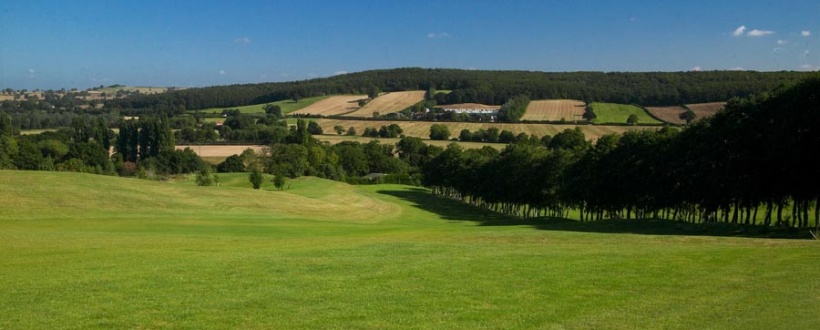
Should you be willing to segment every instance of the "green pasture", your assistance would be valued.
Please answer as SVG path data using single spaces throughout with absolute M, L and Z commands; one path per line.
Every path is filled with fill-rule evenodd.
M 317 96 L 319 97 L 302 98 L 299 102 L 295 102 L 292 100 L 285 100 L 274 102 L 253 105 L 232 107 L 212 108 L 199 110 L 200 113 L 207 114 L 219 114 L 226 109 L 239 109 L 241 113 L 246 114 L 264 113 L 263 107 L 268 104 L 277 105 L 281 107 L 283 115 L 306 107 L 314 103 L 328 98 L 330 96 Z M 189 113 L 193 113 L 196 111 L 189 111 Z
M 220 174 L 220 186 L 197 187 L 191 179 L 162 182 L 71 173 L 0 171 L 0 329 L 166 328 L 171 329 L 407 329 L 814 329 L 817 325 L 816 307 L 820 301 L 820 250 L 815 240 L 753 238 L 735 230 L 713 230 L 665 221 L 607 221 L 587 223 L 555 219 L 525 221 L 484 212 L 450 200 L 432 197 L 426 189 L 396 185 L 353 186 L 315 178 L 291 180 L 289 189 L 277 192 L 269 181 L 259 190 L 252 190 L 245 174 Z
M 643 109 L 637 106 L 631 105 L 608 103 L 592 103 L 590 104 L 596 117 L 593 122 L 596 124 L 627 124 L 627 120 L 632 113 L 638 116 L 638 124 L 661 124 L 663 123 L 653 118 Z

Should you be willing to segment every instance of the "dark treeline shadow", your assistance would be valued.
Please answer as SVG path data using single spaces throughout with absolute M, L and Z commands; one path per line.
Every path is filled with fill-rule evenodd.
M 598 221 L 583 222 L 564 218 L 524 218 L 501 214 L 467 204 L 455 200 L 432 195 L 429 190 L 418 188 L 413 188 L 405 190 L 379 190 L 378 193 L 399 198 L 409 202 L 415 207 L 436 214 L 446 221 L 464 221 L 475 222 L 482 226 L 528 226 L 540 230 L 599 233 L 655 235 L 713 236 L 720 237 L 770 238 L 787 239 L 810 239 L 811 235 L 805 230 L 790 228 L 769 227 L 757 225 L 747 225 L 723 223 L 696 224 L 676 221 L 657 219 L 609 219 Z

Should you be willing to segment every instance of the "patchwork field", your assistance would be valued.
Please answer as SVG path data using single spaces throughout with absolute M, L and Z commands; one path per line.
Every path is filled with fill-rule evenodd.
M 217 114 L 222 113 L 223 110 L 228 109 L 239 109 L 241 113 L 246 114 L 261 113 L 265 112 L 263 108 L 266 104 L 278 105 L 281 107 L 283 115 L 301 109 L 328 98 L 328 96 L 317 96 L 319 97 L 302 98 L 299 102 L 295 102 L 292 100 L 285 100 L 261 104 L 234 107 L 218 108 L 213 108 L 198 110 L 202 113 L 208 113 Z M 189 111 L 189 113 L 193 113 L 196 111 Z
M 332 96 L 320 101 L 314 103 L 297 111 L 293 111 L 292 114 L 297 115 L 315 115 L 330 116 L 339 115 L 352 112 L 359 109 L 358 101 L 362 99 L 366 99 L 368 95 L 339 95 L 337 96 Z
M 354 186 L 312 178 L 291 180 L 286 191 L 275 191 L 269 181 L 259 190 L 252 190 L 245 174 L 220 174 L 221 187 L 196 187 L 192 180 L 167 183 L 84 174 L 0 171 L 0 329 L 106 328 L 267 329 L 320 328 L 329 329 L 404 328 L 473 329 L 484 328 L 611 329 L 813 329 L 816 325 L 813 309 L 818 303 L 820 249 L 814 241 L 674 234 L 692 229 L 682 224 L 633 220 L 589 223 L 553 219 L 526 221 L 489 214 L 450 200 L 433 198 L 426 189 L 395 185 Z
M 590 105 L 596 115 L 596 118 L 593 122 L 597 124 L 626 124 L 630 115 L 635 114 L 638 118 L 638 124 L 661 124 L 661 122 L 649 116 L 645 110 L 639 107 L 633 105 L 629 105 L 609 103 L 591 103 Z
M 532 100 L 527 108 L 521 120 L 542 121 L 558 121 L 562 120 L 571 121 L 583 121 L 583 115 L 585 111 L 586 105 L 583 101 L 573 100 Z
M 686 124 L 686 121 L 680 118 L 680 115 L 686 112 L 686 109 L 680 106 L 670 106 L 668 107 L 646 107 L 646 110 L 654 116 L 664 122 L 680 125 Z
M 400 141 L 400 138 L 377 138 L 357 136 L 335 135 L 322 135 L 318 136 L 314 136 L 317 140 L 328 142 L 332 144 L 336 144 L 347 141 L 350 141 L 362 143 L 367 143 L 373 140 L 377 140 L 382 144 L 389 144 L 394 145 Z M 498 149 L 503 149 L 507 144 L 495 143 L 469 142 L 456 142 L 465 149 L 480 149 L 486 146 L 489 146 Z M 429 140 L 425 140 L 424 143 L 430 145 L 445 147 L 453 141 Z
M 725 107 L 726 102 L 714 102 L 712 103 L 688 104 L 685 107 L 692 110 L 696 115 L 696 120 L 699 119 L 712 116 L 717 112 Z
M 499 123 L 442 122 L 400 121 L 356 120 L 318 119 L 315 121 L 327 132 L 331 131 L 334 126 L 339 125 L 345 128 L 354 127 L 359 134 L 363 133 L 365 128 L 371 127 L 375 129 L 395 123 L 403 129 L 405 135 L 425 138 L 429 138 L 430 127 L 434 124 L 441 124 L 447 126 L 450 131 L 452 137 L 457 137 L 462 129 L 468 129 L 473 132 L 494 127 L 500 130 L 509 130 L 516 134 L 523 133 L 539 136 L 549 135 L 553 136 L 566 129 L 574 129 L 576 125 L 525 124 Z M 621 133 L 632 130 L 655 129 L 650 127 L 593 125 L 578 125 L 589 140 L 595 140 L 604 134 Z
M 406 91 L 402 92 L 392 92 L 381 95 L 367 103 L 365 106 L 354 112 L 348 114 L 345 116 L 354 117 L 372 118 L 374 112 L 377 112 L 382 115 L 401 111 L 415 104 L 424 100 L 425 91 Z

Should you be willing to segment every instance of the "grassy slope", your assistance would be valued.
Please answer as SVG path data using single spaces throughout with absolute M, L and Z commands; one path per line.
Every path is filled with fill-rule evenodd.
M 393 185 L 354 187 L 309 177 L 295 181 L 287 192 L 249 189 L 245 174 L 221 175 L 222 187 L 195 187 L 192 182 L 163 183 L 77 174 L 0 171 L 0 324 L 0 328 L 522 328 L 807 329 L 817 325 L 812 309 L 820 302 L 816 242 L 806 241 L 617 233 L 598 227 L 558 222 L 497 226 L 514 220 L 476 211 L 450 201 L 431 198 L 425 190 Z
M 632 114 L 636 114 L 638 117 L 638 124 L 660 124 L 661 122 L 648 115 L 644 109 L 633 105 L 628 105 L 608 103 L 592 103 L 591 105 L 596 116 L 594 123 L 599 124 L 605 124 L 609 123 L 618 124 L 626 124 L 628 117 Z
M 239 109 L 241 113 L 245 114 L 264 113 L 263 107 L 268 104 L 277 105 L 281 107 L 283 114 L 286 114 L 301 109 L 321 100 L 328 98 L 330 96 L 320 96 L 316 97 L 313 97 L 301 99 L 298 103 L 291 100 L 284 100 L 275 102 L 253 105 L 235 107 L 221 108 L 212 108 L 199 110 L 202 113 L 220 113 L 225 109 Z

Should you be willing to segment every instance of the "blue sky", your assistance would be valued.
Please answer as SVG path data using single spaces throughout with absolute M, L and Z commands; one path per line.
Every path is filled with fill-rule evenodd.
M 118 84 L 145 86 L 197 86 L 299 80 L 365 70 L 402 67 L 435 67 L 473 69 L 507 69 L 549 71 L 671 71 L 740 69 L 764 71 L 820 69 L 820 2 L 796 0 L 768 1 L 664 1 L 583 1 L 503 1 L 424 1 L 306 1 L 66 1 L 0 0 L 0 88 L 53 89 Z

